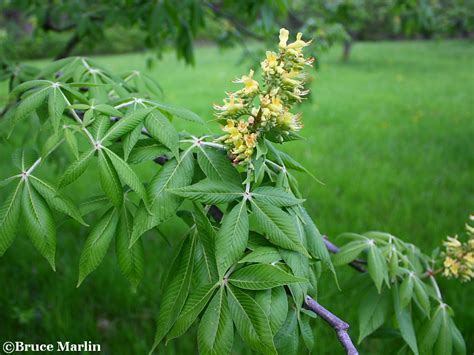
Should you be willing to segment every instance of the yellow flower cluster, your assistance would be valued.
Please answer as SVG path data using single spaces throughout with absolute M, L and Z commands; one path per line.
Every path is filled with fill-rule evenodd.
M 302 34 L 298 33 L 296 39 L 293 43 L 288 44 L 289 32 L 285 29 L 280 29 L 279 53 L 268 51 L 266 57 L 261 63 L 263 85 L 254 79 L 254 71 L 235 80 L 234 83 L 241 83 L 245 87 L 235 92 L 229 93 L 223 105 L 214 105 L 216 116 L 226 124 L 221 128 L 226 134 L 218 139 L 227 145 L 235 163 L 246 162 L 251 159 L 257 139 L 266 132 L 271 131 L 283 141 L 283 136 L 300 130 L 303 126 L 299 114 L 290 113 L 290 110 L 294 104 L 299 103 L 308 92 L 304 87 L 305 78 L 303 72 L 304 66 L 313 64 L 313 59 L 306 59 L 301 51 L 312 42 L 302 41 Z
M 257 142 L 257 134 L 254 132 L 249 132 L 249 124 L 247 121 L 241 120 L 228 119 L 226 125 L 222 127 L 222 130 L 228 134 L 220 137 L 217 141 L 222 141 L 231 148 L 229 152 L 234 163 L 244 162 L 250 160 Z
M 445 254 L 445 258 L 443 264 L 443 275 L 449 278 L 458 278 L 465 282 L 470 281 L 474 276 L 474 228 L 468 224 L 466 224 L 467 233 L 469 240 L 465 243 L 460 242 L 457 236 L 453 237 L 448 237 L 446 241 L 442 243 L 446 249 Z M 469 218 L 474 221 L 474 215 Z

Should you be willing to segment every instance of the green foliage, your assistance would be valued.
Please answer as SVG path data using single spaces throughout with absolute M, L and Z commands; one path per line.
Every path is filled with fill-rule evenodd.
M 3 250 L 11 245 L 20 212 L 25 214 L 26 229 L 35 246 L 54 268 L 57 223 L 51 211 L 55 209 L 81 222 L 86 213 L 98 208 L 106 211 L 97 222 L 89 221 L 91 228 L 80 259 L 78 285 L 101 264 L 114 237 L 119 268 L 136 289 L 144 269 L 141 235 L 177 215 L 189 228 L 164 283 L 154 347 L 184 334 L 193 324 L 198 323 L 198 344 L 201 353 L 231 353 L 235 331 L 249 348 L 265 353 L 297 352 L 300 337 L 309 349 L 314 344 L 306 311 L 302 307 L 302 301 L 307 294 L 316 297 L 315 287 L 320 277 L 321 266 L 334 270 L 320 233 L 303 207 L 304 203 L 292 172 L 304 170 L 300 165 L 264 138 L 258 159 L 262 158 L 263 173 L 230 164 L 219 145 L 205 137 L 197 138 L 185 132 L 176 135 L 172 117 L 195 117 L 186 111 L 161 104 L 150 92 L 142 92 L 125 78 L 121 79 L 81 57 L 53 64 L 49 76 L 62 72 L 58 79 L 23 86 L 12 95 L 13 109 L 5 121 L 13 130 L 20 114 L 22 120 L 39 120 L 46 141 L 59 135 L 61 139 L 36 160 L 23 155 L 20 173 L 12 178 L 20 180 L 2 211 L 1 245 Z M 432 311 L 435 290 L 421 280 L 428 259 L 416 249 L 386 234 L 370 233 L 366 235 L 351 235 L 357 248 L 342 247 L 337 264 L 346 263 L 366 254 L 369 273 L 375 284 L 371 297 L 379 301 L 366 304 L 361 312 L 367 324 L 361 334 L 361 339 L 371 334 L 390 319 L 396 319 L 395 328 L 411 348 L 415 350 L 419 340 L 414 334 L 420 324 L 437 320 L 440 316 L 418 316 L 417 307 L 428 314 Z M 61 189 L 77 181 L 90 164 L 97 163 L 99 173 L 94 185 L 101 188 L 103 195 L 87 201 L 79 210 L 63 192 L 31 175 L 54 153 L 70 156 L 73 163 L 66 168 L 60 183 Z M 463 344 L 450 317 L 446 312 L 438 341 L 432 345 L 446 350 Z M 159 170 L 151 179 L 143 178 L 133 161 L 144 161 L 156 158 L 157 152 L 170 158 L 162 167 L 147 165 Z M 27 100 L 42 90 L 57 98 L 59 93 L 67 105 L 56 113 L 46 100 Z M 405 296 L 397 312 L 396 301 L 402 298 L 394 291 L 413 271 L 415 275 L 412 297 Z M 78 155 L 71 154 L 63 125 L 74 127 Z M 211 218 L 210 204 L 217 204 L 224 212 L 224 219 Z M 395 298 L 393 313 L 387 296 L 391 291 Z M 251 235 L 261 243 L 259 249 L 254 246 Z

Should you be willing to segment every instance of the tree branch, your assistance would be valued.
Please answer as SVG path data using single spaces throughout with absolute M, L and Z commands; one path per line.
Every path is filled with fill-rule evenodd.
M 328 310 L 322 306 L 316 301 L 309 296 L 306 296 L 305 301 L 304 308 L 312 311 L 318 315 L 330 325 L 336 332 L 338 338 L 345 350 L 347 355 L 358 355 L 358 352 L 353 343 L 348 333 L 349 325 Z

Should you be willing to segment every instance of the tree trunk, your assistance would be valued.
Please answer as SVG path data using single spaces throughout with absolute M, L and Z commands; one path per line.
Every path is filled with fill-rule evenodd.
M 342 61 L 347 62 L 349 60 L 352 47 L 353 44 L 352 40 L 345 40 L 343 46 L 343 50 Z

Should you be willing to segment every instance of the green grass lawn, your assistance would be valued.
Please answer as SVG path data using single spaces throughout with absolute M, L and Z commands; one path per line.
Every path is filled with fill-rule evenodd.
M 305 128 L 302 133 L 306 140 L 288 144 L 288 150 L 326 184 L 317 184 L 308 176 L 298 175 L 303 194 L 307 197 L 307 206 L 322 232 L 332 237 L 346 231 L 384 230 L 413 243 L 430 252 L 448 235 L 462 233 L 469 214 L 474 212 L 474 43 L 457 41 L 443 42 L 390 42 L 356 44 L 350 63 L 340 63 L 338 48 L 322 57 L 320 71 L 313 72 L 312 97 L 301 106 Z M 160 282 L 170 260 L 171 246 L 155 235 L 146 236 L 147 271 L 145 280 L 136 294 L 131 293 L 127 283 L 118 272 L 114 256 L 110 253 L 103 264 L 79 289 L 75 288 L 79 255 L 87 230 L 67 221 L 59 234 L 57 273 L 53 274 L 22 234 L 0 261 L 0 341 L 21 339 L 30 342 L 79 341 L 90 340 L 100 343 L 109 354 L 145 353 L 152 343 L 161 286 Z M 197 49 L 195 68 L 178 63 L 172 55 L 166 56 L 150 72 L 164 88 L 166 102 L 189 108 L 209 120 L 213 118 L 212 104 L 221 101 L 225 91 L 234 89 L 230 81 L 248 70 L 245 65 L 235 65 L 240 54 L 238 50 L 221 52 L 211 46 Z M 455 319 L 467 341 L 470 354 L 474 349 L 474 309 L 472 305 L 473 283 L 461 285 L 456 281 L 442 281 L 445 299 L 455 310 Z M 333 281 L 325 280 L 320 287 L 320 301 L 353 325 L 352 336 L 357 339 L 356 305 L 357 293 L 344 289 L 336 293 Z M 114 71 L 146 70 L 143 53 L 96 58 Z M 314 323 L 318 355 L 340 353 L 334 333 L 320 320 Z M 195 353 L 195 343 L 190 338 L 171 341 L 162 353 Z M 0 178 L 7 176 L 11 146 L 2 140 Z M 380 341 L 372 340 L 361 345 L 362 353 L 382 351 Z M 355 275 L 351 269 L 342 268 L 338 271 L 343 281 Z M 75 193 L 88 189 L 87 177 Z M 189 131 L 196 128 L 181 126 Z M 6 192 L 0 192 L 2 200 Z

